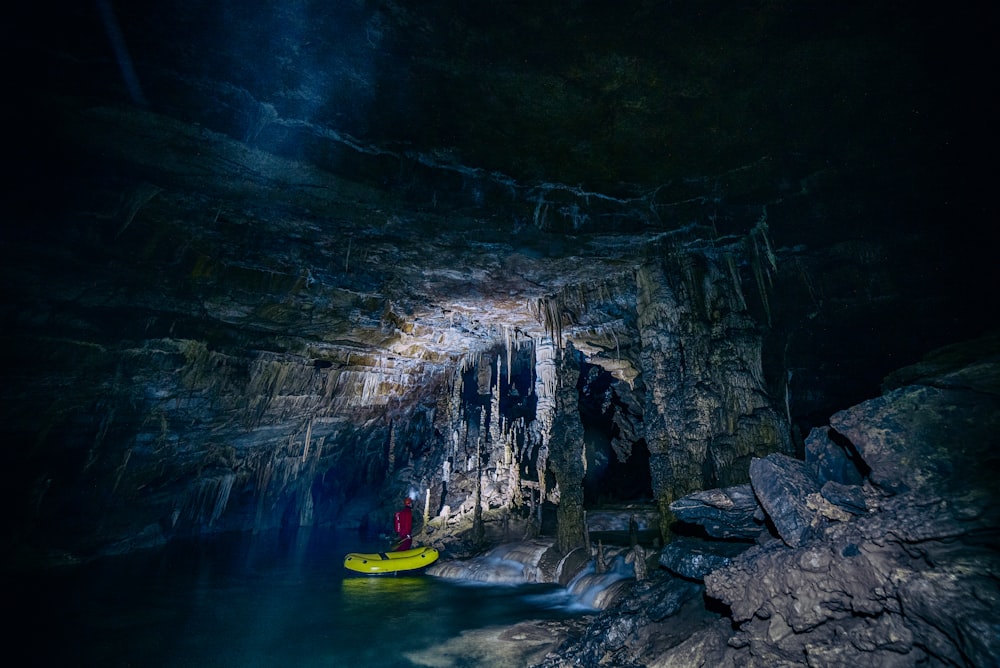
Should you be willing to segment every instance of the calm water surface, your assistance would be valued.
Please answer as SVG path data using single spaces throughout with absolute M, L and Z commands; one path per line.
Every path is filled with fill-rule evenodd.
M 22 600 L 16 602 L 15 643 L 24 649 L 25 665 L 56 666 L 183 666 L 216 667 L 295 666 L 416 666 L 403 653 L 429 647 L 469 629 L 581 614 L 567 605 L 561 589 L 550 587 L 498 587 L 460 584 L 428 576 L 358 576 L 342 568 L 345 552 L 383 550 L 385 545 L 354 535 L 315 531 L 284 537 L 225 538 L 191 545 L 173 545 L 162 551 L 103 560 L 74 570 L 24 578 L 14 586 Z

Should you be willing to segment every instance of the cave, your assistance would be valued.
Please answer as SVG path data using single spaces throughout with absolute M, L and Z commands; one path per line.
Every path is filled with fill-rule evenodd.
M 512 630 L 471 651 L 464 665 L 502 665 L 488 650 L 531 636 L 511 665 L 730 665 L 981 666 L 1000 660 L 996 470 L 1000 345 L 989 155 L 995 138 L 994 15 L 987 7 L 919 8 L 884 0 L 864 4 L 566 0 L 555 3 L 371 0 L 95 2 L 11 8 L 5 35 L 10 135 L 2 251 L 5 486 L 12 503 L 4 550 L 34 646 L 49 647 L 44 628 L 57 617 L 72 643 L 39 651 L 38 663 L 180 665 L 213 663 L 192 643 L 152 652 L 132 636 L 124 605 L 151 619 L 170 606 L 110 578 L 151 572 L 176 593 L 211 585 L 230 563 L 229 582 L 254 582 L 264 564 L 333 564 L 342 600 L 368 600 L 374 586 L 417 605 L 443 595 L 433 572 L 410 584 L 340 575 L 345 540 L 380 546 L 404 497 L 413 503 L 414 539 L 453 564 L 510 549 L 492 565 L 531 558 L 532 578 L 567 587 L 568 567 L 625 573 L 588 614 L 521 620 L 494 598 L 448 589 L 461 606 L 446 638 L 425 618 L 418 627 L 445 648 L 501 618 Z M 305 664 L 334 650 L 313 639 L 296 655 L 254 646 L 275 665 Z M 266 608 L 291 638 L 292 576 Z M 384 656 L 389 665 L 439 665 L 420 648 Z M 105 603 L 54 615 L 61 603 L 87 600 L 88 592 Z M 336 659 L 378 665 L 361 652 Z M 381 645 L 338 636 L 339 646 Z

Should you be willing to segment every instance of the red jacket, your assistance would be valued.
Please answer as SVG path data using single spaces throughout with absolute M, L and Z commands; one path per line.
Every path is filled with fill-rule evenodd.
M 412 511 L 410 507 L 406 507 L 395 513 L 395 531 L 401 540 L 410 537 L 412 528 Z

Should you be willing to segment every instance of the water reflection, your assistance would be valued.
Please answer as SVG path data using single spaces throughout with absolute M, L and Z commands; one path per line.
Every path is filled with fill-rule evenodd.
M 364 576 L 345 571 L 342 564 L 344 553 L 378 549 L 354 536 L 315 531 L 285 536 L 235 537 L 168 547 L 161 551 L 109 559 L 64 571 L 40 573 L 21 579 L 14 595 L 16 620 L 12 634 L 33 650 L 33 665 L 182 667 L 323 666 L 345 665 L 410 667 L 419 665 L 406 658 L 472 629 L 517 623 L 526 619 L 552 619 L 572 614 L 542 598 L 554 588 L 463 586 L 424 574 Z
M 341 590 L 343 594 L 343 602 L 346 609 L 376 605 L 383 606 L 389 596 L 397 605 L 425 605 L 430 596 L 431 579 L 424 576 L 359 576 L 357 577 L 348 577 L 342 581 Z

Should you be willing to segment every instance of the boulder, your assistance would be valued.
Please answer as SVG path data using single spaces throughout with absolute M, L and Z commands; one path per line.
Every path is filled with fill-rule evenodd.
M 969 488 L 990 489 L 995 483 L 995 472 L 1000 464 L 1000 396 L 976 388 L 917 386 L 907 386 L 835 414 L 830 419 L 831 428 L 851 442 L 870 469 L 870 481 L 887 493 L 899 493 L 911 490 L 929 494 L 961 493 Z
M 775 453 L 761 459 L 757 457 L 750 462 L 750 474 L 753 491 L 781 539 L 790 547 L 798 547 L 806 542 L 812 534 L 812 525 L 817 518 L 815 510 L 810 508 L 807 499 L 809 495 L 820 492 L 820 486 L 817 480 L 811 476 L 803 462 L 779 453 Z
M 731 563 L 732 558 L 748 549 L 752 545 L 747 543 L 716 541 L 680 537 L 673 540 L 660 551 L 659 564 L 668 570 L 682 577 L 702 582 L 707 574 Z
M 831 481 L 843 484 L 858 485 L 863 481 L 863 470 L 868 467 L 859 458 L 852 445 L 829 428 L 829 426 L 812 428 L 804 443 L 805 463 L 821 484 Z
M 673 502 L 669 507 L 678 520 L 703 527 L 708 535 L 717 538 L 754 539 L 764 530 L 763 524 L 757 517 L 760 509 L 750 483 L 720 489 L 713 489 L 696 492 L 685 496 Z
M 866 498 L 863 487 L 856 485 L 845 485 L 832 480 L 825 482 L 820 490 L 821 496 L 830 503 L 852 514 L 862 514 L 868 511 Z

